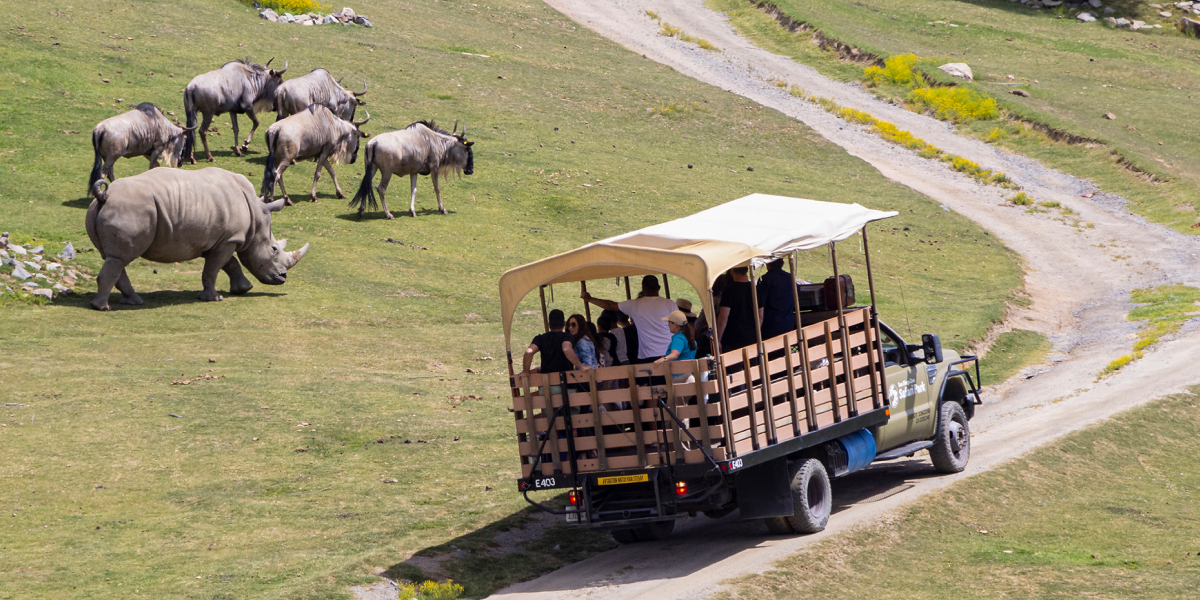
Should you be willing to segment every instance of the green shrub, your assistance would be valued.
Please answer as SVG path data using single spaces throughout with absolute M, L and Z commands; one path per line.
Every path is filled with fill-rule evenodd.
M 1019 206 L 1029 206 L 1033 204 L 1033 198 L 1024 192 L 1019 192 L 1013 197 L 1008 201 L 1013 204 Z

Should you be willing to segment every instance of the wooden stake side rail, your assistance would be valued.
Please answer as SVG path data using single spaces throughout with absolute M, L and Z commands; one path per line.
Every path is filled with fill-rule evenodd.
M 566 372 L 566 388 L 575 452 L 575 463 L 580 473 L 632 469 L 677 463 L 707 463 L 703 449 L 707 448 L 714 460 L 724 460 L 771 445 L 797 437 L 881 407 L 884 394 L 875 388 L 885 379 L 876 325 L 868 307 L 844 311 L 845 336 L 835 314 L 823 313 L 802 328 L 762 342 L 766 355 L 765 370 L 759 364 L 762 357 L 754 345 L 722 354 L 728 398 L 722 398 L 714 361 L 706 359 Z M 519 376 L 512 390 L 514 415 L 524 477 L 528 477 L 536 460 L 540 474 L 571 473 L 571 461 L 567 456 L 567 424 L 561 413 L 550 430 L 551 417 L 563 404 L 560 373 Z M 684 423 L 683 428 L 660 407 L 659 399 Z

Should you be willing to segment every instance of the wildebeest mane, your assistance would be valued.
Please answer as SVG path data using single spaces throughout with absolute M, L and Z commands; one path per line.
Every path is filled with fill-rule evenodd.
M 160 113 L 159 109 L 153 104 L 148 102 L 144 102 L 137 105 L 135 109 L 141 112 L 151 118 L 157 118 Z
M 410 129 L 418 125 L 423 125 L 428 128 L 437 133 L 452 136 L 454 135 L 439 128 L 433 120 L 419 120 L 405 127 L 405 129 Z
M 247 66 L 255 70 L 266 70 L 266 67 L 253 62 L 247 57 L 242 59 L 235 59 L 226 63 L 221 67 L 223 68 L 231 64 L 242 64 Z

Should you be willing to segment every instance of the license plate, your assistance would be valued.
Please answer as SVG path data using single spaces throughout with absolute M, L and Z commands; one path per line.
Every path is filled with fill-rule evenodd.
M 565 515 L 566 517 L 566 522 L 571 523 L 579 523 L 579 512 L 569 512 Z
M 616 485 L 640 482 L 645 482 L 649 479 L 648 474 L 640 474 L 623 476 L 603 477 L 597 480 L 598 485 Z

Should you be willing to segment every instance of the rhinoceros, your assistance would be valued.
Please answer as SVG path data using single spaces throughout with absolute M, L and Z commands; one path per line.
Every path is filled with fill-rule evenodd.
M 109 310 L 108 298 L 115 283 L 122 295 L 121 304 L 141 305 L 142 301 L 133 288 L 124 268 L 138 257 L 157 262 L 171 263 L 204 257 L 202 280 L 203 290 L 197 295 L 201 301 L 218 301 L 223 299 L 216 289 L 217 272 L 223 270 L 230 277 L 230 294 L 244 294 L 253 286 L 243 274 L 238 259 L 261 282 L 268 285 L 285 284 L 288 270 L 297 264 L 308 250 L 308 243 L 298 251 L 285 252 L 287 240 L 276 240 L 271 233 L 271 213 L 284 207 L 284 200 L 264 204 L 246 177 L 216 167 L 197 170 L 156 169 L 109 183 L 102 179 L 92 187 L 93 200 L 86 215 L 86 231 L 105 262 L 97 277 L 97 294 L 90 304 L 98 310 Z

